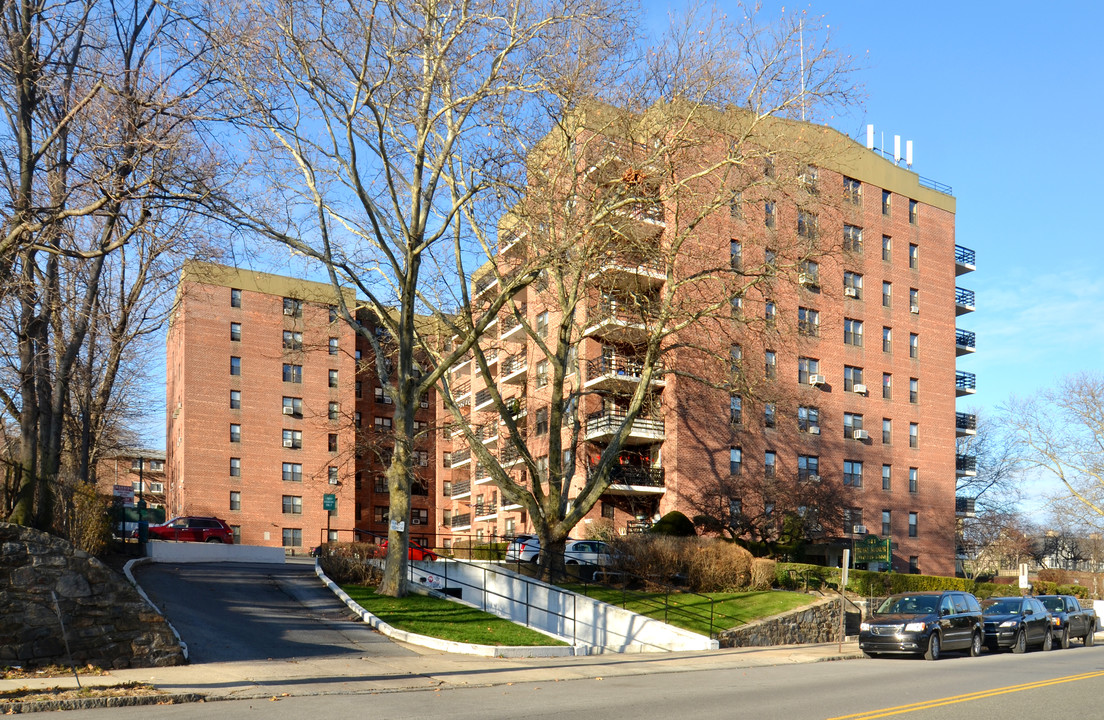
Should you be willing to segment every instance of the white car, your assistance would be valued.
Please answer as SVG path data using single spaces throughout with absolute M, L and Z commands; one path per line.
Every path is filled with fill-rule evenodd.
M 540 552 L 540 544 L 539 540 L 536 536 L 528 535 L 517 535 L 509 544 L 506 549 L 505 560 L 509 562 L 521 563 L 522 562 L 536 562 Z
M 602 567 L 609 565 L 610 559 L 610 554 L 606 543 L 594 540 L 570 540 L 566 543 L 564 555 L 566 565 L 588 565 Z

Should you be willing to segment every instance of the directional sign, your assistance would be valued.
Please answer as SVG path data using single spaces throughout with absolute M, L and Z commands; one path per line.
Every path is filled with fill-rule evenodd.
M 891 554 L 891 542 L 889 536 L 881 541 L 874 535 L 868 535 L 854 543 L 854 562 L 859 563 L 868 563 L 879 562 L 890 563 L 892 559 Z
M 323 495 L 323 509 L 327 511 L 332 511 L 336 510 L 337 503 L 337 499 L 335 494 L 328 493 Z

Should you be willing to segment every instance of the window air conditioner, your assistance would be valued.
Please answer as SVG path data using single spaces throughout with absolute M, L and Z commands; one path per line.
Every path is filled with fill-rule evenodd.
M 818 474 L 814 473 L 807 476 L 807 480 L 810 482 L 820 482 L 821 478 Z
M 863 384 L 853 384 L 853 392 L 857 394 L 863 394 L 863 395 L 867 394 L 867 387 Z
M 853 439 L 860 440 L 864 440 L 869 438 L 869 434 L 866 430 L 860 429 L 854 429 L 852 435 Z
M 287 316 L 294 316 L 295 314 L 295 309 L 292 307 L 287 307 L 283 308 L 283 314 Z
M 294 445 L 294 441 L 291 439 L 284 439 L 283 442 L 283 447 L 288 448 L 292 448 Z
M 800 273 L 798 277 L 798 282 L 803 285 L 814 285 L 815 283 L 814 277 L 812 275 L 805 273 Z
M 920 313 L 919 312 L 919 306 L 917 305 L 911 305 L 910 308 L 911 313 L 916 314 Z
M 810 425 L 808 428 L 808 434 L 820 435 L 820 427 L 817 425 Z
M 825 377 L 820 374 L 810 374 L 808 378 L 808 383 L 813 386 L 820 385 L 825 383 Z
M 283 415 L 291 416 L 295 415 L 295 409 L 291 406 L 284 406 L 282 409 Z
M 329 484 L 332 485 L 339 485 L 339 480 L 336 478 L 332 478 L 330 479 L 329 480 Z
M 857 289 L 853 287 L 845 287 L 844 292 L 845 296 L 855 298 L 857 297 Z
M 852 525 L 852 534 L 867 534 L 867 529 L 865 525 Z

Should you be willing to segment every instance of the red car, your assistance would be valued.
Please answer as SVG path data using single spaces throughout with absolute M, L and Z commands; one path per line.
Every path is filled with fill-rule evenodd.
M 233 533 L 229 525 L 223 520 L 213 517 L 205 517 L 185 516 L 175 518 L 165 523 L 157 525 L 151 525 L 148 529 L 149 539 L 196 542 L 219 542 L 233 545 Z
M 415 541 L 409 541 L 408 556 L 408 560 L 421 561 L 435 561 L 439 559 L 438 555 L 432 550 L 424 547 Z M 385 540 L 380 545 L 385 555 L 389 541 Z

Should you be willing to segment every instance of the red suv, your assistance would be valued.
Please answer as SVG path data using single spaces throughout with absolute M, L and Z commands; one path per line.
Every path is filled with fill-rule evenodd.
M 227 523 L 219 518 L 211 517 L 184 516 L 175 518 L 165 523 L 157 525 L 151 525 L 148 530 L 150 539 L 198 542 L 219 542 L 229 544 L 233 544 L 233 532 Z

